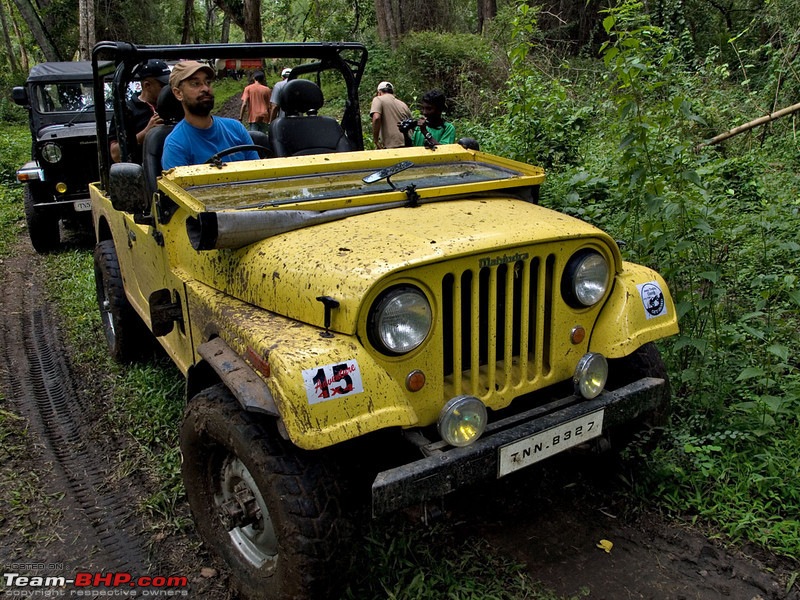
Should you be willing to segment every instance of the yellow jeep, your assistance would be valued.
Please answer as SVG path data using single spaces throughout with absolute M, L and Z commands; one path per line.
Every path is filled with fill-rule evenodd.
M 99 131 L 101 180 L 91 186 L 98 301 L 112 355 L 124 361 L 136 353 L 144 336 L 154 336 L 186 376 L 188 400 L 181 432 L 184 483 L 197 527 L 206 543 L 226 561 L 241 597 L 331 598 L 352 505 L 368 501 L 374 516 L 418 503 L 434 503 L 451 491 L 477 481 L 499 478 L 575 446 L 612 445 L 645 427 L 664 424 L 670 393 L 664 365 L 652 342 L 678 332 L 675 309 L 664 280 L 651 269 L 624 261 L 614 240 L 598 228 L 537 204 L 543 169 L 457 145 L 364 151 L 357 92 L 367 53 L 359 44 L 250 44 L 215 46 L 134 46 L 103 41 L 94 50 L 95 81 L 101 86 L 104 60 L 111 60 L 118 90 L 134 66 L 145 59 L 272 58 L 295 61 L 291 78 L 328 82 L 331 74 L 340 76 L 348 92 L 339 128 L 351 151 L 277 153 L 273 141 L 260 141 L 269 158 L 228 163 L 222 155 L 205 164 L 175 168 L 162 174 L 133 163 L 110 164 L 103 131 Z M 302 120 L 328 117 L 291 115 L 298 127 L 331 125 Z

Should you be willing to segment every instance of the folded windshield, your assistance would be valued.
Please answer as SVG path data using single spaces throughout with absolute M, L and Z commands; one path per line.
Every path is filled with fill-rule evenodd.
M 363 179 L 373 173 L 374 169 L 313 174 L 302 176 L 278 177 L 190 187 L 185 188 L 210 211 L 233 209 L 263 208 L 311 201 L 364 196 L 393 191 L 393 187 L 385 179 L 372 183 L 365 183 Z M 433 188 L 507 180 L 525 175 L 523 173 L 495 165 L 478 162 L 453 162 L 415 165 L 390 177 L 394 186 L 401 190 L 407 186 L 414 185 L 417 191 Z

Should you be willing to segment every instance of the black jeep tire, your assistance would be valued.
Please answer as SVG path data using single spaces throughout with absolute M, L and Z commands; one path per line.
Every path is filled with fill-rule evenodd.
M 671 391 L 667 369 L 658 349 L 653 343 L 647 343 L 626 357 L 609 360 L 609 379 L 606 389 L 616 389 L 645 377 L 665 379 L 666 390 L 661 403 L 654 408 L 638 416 L 635 420 L 614 428 L 611 433 L 611 443 L 613 448 L 620 450 L 627 446 L 635 439 L 639 438 L 643 440 L 643 450 L 652 450 L 658 443 L 669 420 Z
M 342 584 L 351 525 L 343 515 L 343 494 L 332 467 L 319 456 L 298 449 L 280 437 L 274 422 L 244 411 L 225 386 L 217 385 L 201 391 L 188 403 L 180 435 L 183 480 L 197 529 L 208 547 L 219 555 L 230 569 L 233 584 L 243 599 L 317 599 L 338 597 L 336 591 Z M 257 507 L 251 517 L 251 523 L 224 524 L 221 505 L 234 496 L 234 489 L 249 498 L 251 507 Z
M 55 214 L 50 214 L 35 207 L 36 199 L 29 183 L 24 189 L 23 200 L 25 216 L 30 239 L 33 247 L 38 253 L 43 254 L 52 252 L 60 247 L 60 236 L 59 217 Z
M 114 359 L 120 362 L 131 362 L 140 358 L 151 345 L 150 340 L 151 336 L 145 325 L 133 308 L 126 297 L 117 254 L 112 240 L 104 240 L 97 244 L 94 251 L 94 269 L 97 299 L 109 352 Z

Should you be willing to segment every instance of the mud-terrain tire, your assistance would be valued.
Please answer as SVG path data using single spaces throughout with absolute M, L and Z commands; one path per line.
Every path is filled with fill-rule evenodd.
M 112 240 L 104 240 L 97 244 L 94 251 L 94 270 L 98 305 L 109 352 L 114 359 L 123 363 L 131 362 L 140 358 L 151 345 L 151 334 L 126 297 L 117 254 Z
M 188 404 L 180 434 L 183 480 L 197 529 L 208 547 L 219 555 L 229 567 L 233 585 L 244 599 L 311 599 L 334 598 L 344 579 L 351 528 L 343 512 L 343 493 L 333 468 L 321 456 L 298 449 L 280 437 L 273 421 L 243 411 L 226 386 L 218 385 L 199 392 Z M 247 505 L 251 506 L 251 524 L 224 522 L 222 504 L 234 496 L 234 489 L 248 499 Z
M 34 205 L 36 200 L 29 184 L 24 187 L 23 201 L 25 216 L 30 239 L 33 247 L 37 253 L 44 254 L 52 252 L 60 247 L 60 236 L 59 217 L 37 209 Z
M 642 440 L 642 449 L 651 451 L 658 443 L 669 420 L 671 391 L 667 369 L 658 349 L 652 342 L 644 345 L 626 357 L 609 360 L 609 380 L 606 385 L 607 389 L 616 389 L 645 377 L 665 379 L 666 392 L 660 405 L 640 415 L 633 421 L 614 428 L 611 433 L 611 444 L 614 449 L 621 450 L 637 439 Z

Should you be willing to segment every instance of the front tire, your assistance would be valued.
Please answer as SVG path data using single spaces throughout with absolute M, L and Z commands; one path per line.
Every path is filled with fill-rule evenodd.
M 218 385 L 200 392 L 189 402 L 181 429 L 182 473 L 190 505 L 198 531 L 206 544 L 220 556 L 230 569 L 233 583 L 244 599 L 315 599 L 336 597 L 335 590 L 341 584 L 342 564 L 348 554 L 344 546 L 349 536 L 349 526 L 343 515 L 341 490 L 332 470 L 321 457 L 298 449 L 280 438 L 273 423 L 243 411 L 226 386 Z
M 611 432 L 611 443 L 614 448 L 620 450 L 631 444 L 636 439 L 642 440 L 643 450 L 652 450 L 658 443 L 669 420 L 671 391 L 667 369 L 658 349 L 652 342 L 644 345 L 626 357 L 609 360 L 609 374 L 608 389 L 615 389 L 646 377 L 665 379 L 666 390 L 660 405 L 638 416 L 635 420 L 615 428 Z
M 33 247 L 38 253 L 43 254 L 55 251 L 60 245 L 60 237 L 59 216 L 35 208 L 36 199 L 29 183 L 24 189 L 23 200 L 25 216 L 30 239 Z
M 97 299 L 109 352 L 114 359 L 120 362 L 131 362 L 141 357 L 148 346 L 149 331 L 131 305 L 126 296 L 117 254 L 112 240 L 104 240 L 97 244 L 94 251 L 94 268 Z

